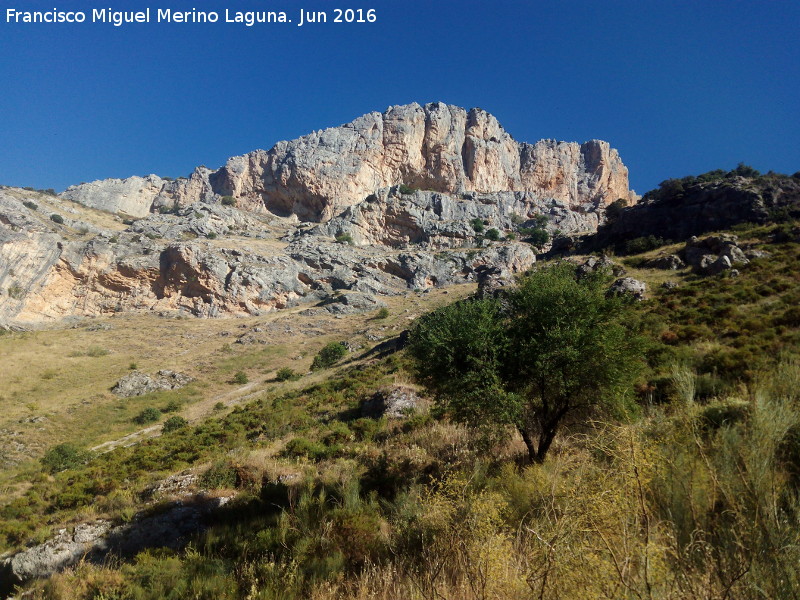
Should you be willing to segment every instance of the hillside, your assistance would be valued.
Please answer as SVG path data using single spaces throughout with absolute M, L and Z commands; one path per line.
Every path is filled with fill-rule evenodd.
M 800 322 L 795 318 L 800 241 L 796 222 L 737 228 L 738 247 L 764 253 L 740 268 L 738 277 L 695 275 L 689 267 L 667 271 L 642 266 L 661 253 L 681 252 L 677 244 L 624 259 L 627 274 L 648 284 L 650 298 L 632 306 L 634 327 L 650 340 L 646 369 L 636 388 L 639 410 L 621 421 L 605 417 L 569 426 L 543 465 L 524 466 L 519 438 L 488 440 L 429 405 L 428 394 L 414 383 L 412 361 L 401 352 L 382 357 L 367 340 L 338 367 L 284 383 L 274 381 L 278 365 L 297 365 L 270 342 L 262 352 L 229 355 L 216 371 L 206 366 L 198 377 L 203 395 L 239 367 L 259 384 L 267 368 L 266 386 L 232 410 L 209 407 L 214 415 L 144 442 L 102 454 L 50 476 L 31 465 L 21 477 L 30 481 L 2 511 L 6 544 L 16 548 L 26 539 L 42 541 L 62 526 L 68 527 L 59 544 L 85 552 L 98 532 L 129 523 L 124 544 L 106 543 L 130 558 L 118 566 L 104 566 L 105 546 L 98 546 L 87 562 L 33 587 L 33 597 L 57 598 L 126 597 L 303 597 L 427 597 L 435 592 L 447 597 L 527 597 L 532 589 L 541 597 L 616 597 L 626 589 L 657 598 L 687 598 L 727 592 L 730 598 L 751 598 L 755 587 L 774 597 L 791 597 L 797 578 L 791 498 L 797 482 L 796 433 L 800 423 L 796 392 Z M 160 515 L 182 538 L 143 536 L 135 524 L 151 529 Z M 193 507 L 205 533 L 175 515 L 176 506 Z M 387 333 L 407 322 L 402 303 L 391 307 Z M 393 397 L 408 400 L 407 408 L 386 415 L 380 404 Z M 360 339 L 344 326 L 319 341 Z M 163 406 L 169 394 L 137 400 L 136 407 Z M 371 315 L 350 317 L 356 327 L 384 321 Z M 2 341 L 17 344 L 31 334 L 10 333 Z M 412 300 L 428 309 L 448 298 Z M 203 399 L 187 397 L 188 409 L 202 410 Z M 291 318 L 292 329 L 303 330 L 303 316 Z M 174 548 L 140 552 L 150 544 Z M 382 389 L 382 401 L 371 400 Z
M 587 212 L 542 191 L 473 191 L 412 188 L 406 181 L 372 189 L 370 195 L 315 224 L 253 208 L 252 196 L 217 195 L 133 219 L 40 191 L 1 189 L 3 328 L 0 343 L 3 415 L 0 419 L 0 537 L 2 593 L 35 598 L 718 598 L 793 598 L 800 587 L 798 522 L 800 338 L 796 177 L 730 171 L 667 183 L 631 207 L 601 199 Z M 467 419 L 419 361 L 420 323 L 445 323 L 446 306 L 483 307 L 514 328 L 537 326 L 521 320 L 514 291 L 537 273 L 568 272 L 572 287 L 593 286 L 637 347 L 635 378 L 613 392 L 620 402 L 573 412 L 557 426 L 549 451 L 533 464 L 513 420 L 496 420 L 492 410 Z M 460 339 L 488 348 L 500 332 L 482 324 L 459 326 Z M 515 400 L 531 388 L 511 371 L 496 398 Z M 499 388 L 477 378 L 449 389 L 462 399 Z M 572 365 L 602 365 L 612 354 L 569 358 Z

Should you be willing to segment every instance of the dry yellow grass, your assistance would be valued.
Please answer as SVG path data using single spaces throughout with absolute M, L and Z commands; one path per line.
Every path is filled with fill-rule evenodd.
M 109 449 L 119 443 L 127 445 L 160 433 L 160 424 L 143 428 L 131 420 L 146 407 L 162 408 L 172 399 L 182 403 L 180 414 L 194 423 L 213 413 L 219 402 L 229 407 L 269 391 L 295 388 L 322 381 L 331 375 L 328 370 L 307 374 L 315 353 L 328 342 L 346 340 L 363 348 L 351 355 L 351 362 L 380 341 L 369 340 L 365 334 L 383 339 L 398 335 L 418 314 L 472 292 L 474 286 L 467 285 L 429 292 L 423 299 L 418 293 L 386 299 L 391 314 L 386 319 L 375 319 L 371 312 L 338 318 L 327 315 L 301 315 L 308 305 L 285 311 L 275 311 L 264 316 L 229 319 L 162 318 L 151 314 L 119 314 L 112 317 L 84 320 L 69 329 L 64 325 L 29 332 L 1 334 L 0 339 L 0 502 L 18 493 L 23 487 L 9 484 L 21 473 L 27 472 L 48 447 L 64 442 L 73 442 L 83 447 Z M 189 374 L 196 381 L 182 390 L 125 399 L 116 397 L 109 389 L 133 367 L 150 375 L 164 368 Z M 274 373 L 283 366 L 305 375 L 298 381 L 276 382 Z M 231 383 L 234 375 L 242 370 L 250 381 L 244 385 Z M 235 343 L 242 334 L 254 336 L 255 343 Z

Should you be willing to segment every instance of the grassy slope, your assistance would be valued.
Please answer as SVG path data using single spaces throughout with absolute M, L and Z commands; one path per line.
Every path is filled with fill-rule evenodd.
M 649 282 L 653 299 L 641 305 L 637 319 L 654 341 L 649 356 L 652 370 L 639 387 L 645 415 L 629 425 L 600 424 L 562 439 L 545 466 L 517 468 L 518 441 L 488 449 L 464 429 L 422 413 L 397 424 L 359 418 L 357 407 L 378 385 L 410 381 L 403 355 L 380 361 L 360 361 L 335 376 L 325 371 L 299 383 L 258 385 L 259 397 L 222 418 L 204 419 L 232 372 L 245 369 L 253 381 L 289 364 L 305 340 L 232 355 L 220 348 L 228 341 L 206 328 L 232 328 L 227 321 L 175 321 L 173 334 L 194 334 L 189 350 L 173 349 L 174 367 L 197 375 L 196 427 L 103 455 L 86 467 L 49 477 L 34 474 L 34 465 L 25 466 L 33 489 L 3 509 L 5 543 L 14 547 L 30 535 L 42 540 L 51 526 L 106 516 L 123 519 L 140 502 L 138 493 L 167 473 L 186 468 L 205 474 L 200 487 L 237 488 L 239 497 L 232 510 L 185 556 L 148 553 L 121 569 L 84 566 L 37 587 L 37 596 L 90 598 L 99 589 L 109 597 L 165 597 L 171 588 L 178 597 L 368 597 L 542 597 L 718 597 L 749 598 L 757 586 L 780 595 L 797 582 L 797 572 L 780 573 L 792 556 L 776 557 L 776 549 L 793 542 L 792 514 L 762 501 L 781 497 L 794 483 L 791 433 L 800 422 L 794 397 L 778 384 L 799 372 L 790 362 L 765 382 L 780 357 L 797 354 L 800 322 L 796 321 L 798 243 L 769 243 L 773 230 L 769 227 L 739 231 L 741 241 L 772 252 L 742 269 L 740 277 L 699 278 L 686 271 L 672 273 L 636 268 L 642 257 L 627 258 L 629 275 Z M 325 323 L 326 333 L 307 342 L 312 351 L 330 339 L 349 337 L 366 326 L 361 316 Z M 103 333 L 111 354 L 81 361 L 108 361 L 122 374 L 132 358 L 148 371 L 151 360 L 111 344 L 117 330 Z M 30 333 L 20 346 L 35 355 L 49 335 L 72 338 L 70 349 L 87 345 L 86 331 Z M 42 371 L 66 367 L 40 365 L 21 393 L 49 384 Z M 681 372 L 688 375 L 699 403 L 682 404 Z M 395 328 L 405 327 L 405 298 L 391 306 Z M 668 278 L 680 284 L 675 290 L 662 290 L 657 286 Z M 131 317 L 145 338 L 148 324 Z M 427 308 L 452 296 L 438 296 Z

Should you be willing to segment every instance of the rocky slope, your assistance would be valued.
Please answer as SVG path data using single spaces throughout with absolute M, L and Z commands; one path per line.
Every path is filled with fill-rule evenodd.
M 582 144 L 544 140 L 532 144 L 516 142 L 491 114 L 477 108 L 469 110 L 437 102 L 423 106 L 416 104 L 390 107 L 385 113 L 372 112 L 344 125 L 312 133 L 296 140 L 279 142 L 269 151 L 259 150 L 231 159 L 216 172 L 200 166 L 189 178 L 170 182 L 155 176 L 105 180 L 70 187 L 61 196 L 95 208 L 141 217 L 163 206 L 182 206 L 219 196 L 234 196 L 242 208 L 297 216 L 300 220 L 325 221 L 379 189 L 400 184 L 449 194 L 508 192 L 526 192 L 541 198 L 555 198 L 575 210 L 602 207 L 619 198 L 636 199 L 628 185 L 628 173 L 617 152 L 606 142 L 594 140 Z
M 204 317 L 253 314 L 306 302 L 322 302 L 334 291 L 387 295 L 475 280 L 476 268 L 490 264 L 505 273 L 524 271 L 534 263 L 536 249 L 507 237 L 505 241 L 483 241 L 476 231 L 494 229 L 507 234 L 521 227 L 543 227 L 551 233 L 595 232 L 610 201 L 637 199 L 628 188 L 627 169 L 606 142 L 591 141 L 582 145 L 546 140 L 532 145 L 515 142 L 494 117 L 479 109 L 466 110 L 439 104 L 394 106 L 384 113 L 370 113 L 350 123 L 232 159 L 216 172 L 200 166 L 188 179 L 168 180 L 153 176 L 101 181 L 70 187 L 59 198 L 11 188 L 0 189 L 0 325 L 19 327 L 71 316 L 94 316 L 129 310 L 182 311 Z M 375 299 L 361 299 L 347 306 L 376 307 Z M 106 211 L 105 221 L 90 209 Z
M 639 203 L 624 210 L 601 227 L 591 244 L 601 247 L 613 244 L 619 245 L 628 240 L 651 235 L 667 240 L 680 241 L 708 232 L 724 230 L 740 223 L 763 223 L 770 219 L 780 219 L 787 216 L 800 216 L 800 177 L 773 174 L 744 177 L 732 171 L 705 181 L 699 180 L 705 176 L 669 180 L 663 183 L 661 188 L 647 193 Z

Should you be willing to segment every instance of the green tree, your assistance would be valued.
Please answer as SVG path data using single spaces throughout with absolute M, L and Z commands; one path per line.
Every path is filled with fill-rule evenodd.
M 40 460 L 47 471 L 53 474 L 71 468 L 75 468 L 84 464 L 90 459 L 90 453 L 70 443 L 63 443 L 49 449 Z
M 433 312 L 419 320 L 412 331 L 410 348 L 418 373 L 450 411 L 455 419 L 477 427 L 516 427 L 525 442 L 530 460 L 542 462 L 559 430 L 570 421 L 600 412 L 622 415 L 629 408 L 631 384 L 639 370 L 642 345 L 641 338 L 625 326 L 626 299 L 605 297 L 607 281 L 599 275 L 576 280 L 574 266 L 561 264 L 540 270 L 525 279 L 502 300 L 467 300 Z
M 311 369 L 316 370 L 331 367 L 343 357 L 347 354 L 348 350 L 343 344 L 335 342 L 329 343 L 320 350 L 312 362 Z

